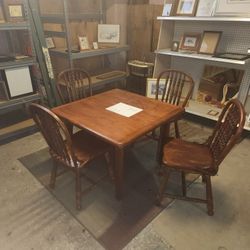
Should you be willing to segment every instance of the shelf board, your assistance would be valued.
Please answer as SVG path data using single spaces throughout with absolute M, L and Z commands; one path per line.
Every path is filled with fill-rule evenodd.
M 35 59 L 31 57 L 23 59 L 21 59 L 5 62 L 0 62 L 0 70 L 6 69 L 19 67 L 23 67 L 33 65 L 36 63 Z
M 99 12 L 88 12 L 84 13 L 70 13 L 68 16 L 70 20 L 100 20 L 103 18 L 103 14 Z M 65 18 L 63 14 L 50 14 L 46 15 L 42 15 L 41 18 L 42 22 L 47 23 L 65 23 Z
M 224 17 L 219 16 L 215 17 L 196 17 L 178 16 L 158 16 L 157 19 L 158 20 L 183 21 L 210 21 L 215 22 L 213 21 L 220 22 L 250 22 L 250 18 L 248 17 L 228 17 L 222 16 Z
M 0 23 L 0 30 L 20 30 L 29 29 L 30 27 L 28 23 L 29 22 L 23 21 L 25 22 L 14 22 L 12 23 L 8 22 L 4 23 Z
M 246 65 L 250 60 L 250 58 L 246 60 L 238 60 L 222 58 L 214 57 L 210 55 L 201 54 L 193 53 L 178 52 L 172 51 L 169 49 L 161 49 L 155 51 L 156 54 L 173 56 L 178 57 L 183 57 L 195 59 L 210 61 L 217 62 L 225 63 L 229 64 Z
M 18 106 L 23 105 L 30 102 L 38 100 L 42 99 L 41 98 L 41 96 L 37 93 L 33 94 L 32 94 L 25 96 L 9 100 L 0 102 L 0 114 L 6 113 L 10 110 L 13 110 L 17 108 Z
M 185 109 L 187 113 L 193 114 L 196 115 L 216 121 L 218 120 L 220 112 L 223 110 L 219 108 L 208 104 L 198 102 L 194 100 L 189 100 L 188 105 Z M 208 114 L 209 110 L 210 112 L 212 110 L 219 113 L 216 116 Z M 244 128 L 246 130 L 250 131 L 250 124 L 246 122 Z
M 91 75 L 92 84 L 94 89 L 96 88 L 115 81 L 119 81 L 127 78 L 128 74 L 126 72 L 118 70 L 111 70 L 108 72 L 112 73 L 110 72 L 114 73 L 114 75 L 110 77 L 103 79 L 98 79 L 98 76 L 103 75 L 103 74 L 92 76 Z
M 71 56 L 73 60 L 76 59 L 87 58 L 97 56 L 106 55 L 110 54 L 117 53 L 129 50 L 129 46 L 125 45 L 126 46 L 120 46 L 110 47 L 93 50 L 88 50 L 82 51 L 75 53 L 71 53 Z M 51 49 L 50 51 L 51 55 L 66 56 L 68 56 L 68 53 L 64 51 L 66 50 L 64 49 Z

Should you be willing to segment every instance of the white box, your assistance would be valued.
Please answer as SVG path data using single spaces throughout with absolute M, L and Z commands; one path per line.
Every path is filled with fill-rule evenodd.
M 29 67 L 25 66 L 27 67 L 23 67 L 11 69 L 6 69 L 5 72 L 7 82 L 10 94 L 10 97 L 15 97 L 21 95 L 22 95 L 33 92 L 33 88 L 31 79 L 30 74 Z

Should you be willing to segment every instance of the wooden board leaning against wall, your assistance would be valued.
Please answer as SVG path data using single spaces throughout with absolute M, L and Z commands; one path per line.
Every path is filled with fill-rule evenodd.
M 157 16 L 161 15 L 163 7 L 163 0 L 158 1 L 140 0 L 129 0 L 128 3 L 128 43 L 130 46 L 129 57 L 130 61 L 135 59 L 150 62 L 154 62 L 154 51 L 157 47 L 158 39 L 160 28 L 160 21 L 157 21 L 156 18 Z

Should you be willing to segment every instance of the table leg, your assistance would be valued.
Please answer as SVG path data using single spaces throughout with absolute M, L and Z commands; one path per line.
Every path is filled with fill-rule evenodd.
M 124 163 L 124 149 L 122 148 L 116 147 L 115 150 L 115 194 L 117 199 L 120 200 L 121 200 L 123 193 L 123 181 Z
M 158 141 L 157 156 L 157 160 L 160 165 L 162 161 L 163 152 L 163 149 L 164 145 L 166 142 L 167 137 L 169 137 L 170 125 L 170 123 L 166 123 L 166 124 L 161 125 L 160 130 L 160 136 Z

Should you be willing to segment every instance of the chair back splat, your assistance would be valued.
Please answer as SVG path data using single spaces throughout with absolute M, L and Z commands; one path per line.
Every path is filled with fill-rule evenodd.
M 245 121 L 245 112 L 243 106 L 238 100 L 234 99 L 227 103 L 227 104 L 222 111 L 213 132 L 212 136 L 208 140 L 208 144 L 213 156 L 215 167 L 218 172 L 218 167 L 219 165 L 232 148 L 239 138 L 242 132 Z
M 92 95 L 92 84 L 90 75 L 86 71 L 79 69 L 68 69 L 63 71 L 58 75 L 57 90 L 58 88 L 59 95 L 63 102 L 64 103 L 70 102 L 90 96 Z

